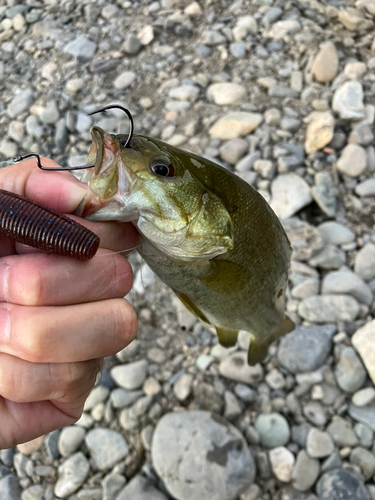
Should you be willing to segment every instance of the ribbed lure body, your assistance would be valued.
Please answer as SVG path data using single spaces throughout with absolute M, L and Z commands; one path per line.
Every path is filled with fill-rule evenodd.
M 43 251 L 50 252 L 83 260 L 89 260 L 94 256 L 99 246 L 100 240 L 97 235 L 72 219 L 50 208 L 19 195 L 0 189 L 0 234 L 17 242 L 31 246 Z

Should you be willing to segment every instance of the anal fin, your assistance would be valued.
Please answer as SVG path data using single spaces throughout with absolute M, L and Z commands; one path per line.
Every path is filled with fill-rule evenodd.
M 238 330 L 236 330 L 214 325 L 217 332 L 218 337 L 220 345 L 227 348 L 235 346 L 237 342 L 238 332 Z

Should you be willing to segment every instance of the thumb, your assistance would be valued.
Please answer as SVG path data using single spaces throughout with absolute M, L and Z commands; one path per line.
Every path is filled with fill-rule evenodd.
M 87 184 L 81 183 L 69 172 L 59 172 L 43 171 L 37 168 L 35 159 L 30 159 L 4 168 L 0 170 L 0 188 L 26 197 L 48 206 L 62 213 L 73 213 L 87 192 L 88 188 Z M 42 166 L 51 167 L 60 167 L 55 162 L 47 158 L 41 158 Z

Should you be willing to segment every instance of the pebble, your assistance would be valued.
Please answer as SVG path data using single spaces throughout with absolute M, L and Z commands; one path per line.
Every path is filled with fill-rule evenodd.
M 6 158 L 12 158 L 16 156 L 17 154 L 17 144 L 12 141 L 10 141 L 5 139 L 0 142 L 0 154 L 1 154 Z
M 281 339 L 277 354 L 278 361 L 291 373 L 311 372 L 322 366 L 331 351 L 332 343 L 332 336 L 337 332 L 335 325 L 326 325 L 322 326 L 315 326 L 309 327 L 299 326 L 292 332 Z
M 363 173 L 366 168 L 367 163 L 366 152 L 364 148 L 357 144 L 349 143 L 343 150 L 339 159 L 337 163 L 337 169 L 344 174 L 351 177 L 358 177 Z
M 124 486 L 126 482 L 125 477 L 120 474 L 115 473 L 111 473 L 104 477 L 102 484 L 103 488 L 103 500 L 115 500 L 117 496 L 120 491 Z
M 356 185 L 355 190 L 356 194 L 361 197 L 371 197 L 375 196 L 375 179 L 368 179 Z
M 237 163 L 244 155 L 247 151 L 249 147 L 247 141 L 241 138 L 235 138 L 225 143 L 219 150 L 221 158 L 225 161 L 233 165 Z
M 342 119 L 357 120 L 363 119 L 365 116 L 365 108 L 363 102 L 363 89 L 361 83 L 356 81 L 347 81 L 340 86 L 336 91 L 333 97 L 332 106 L 333 110 L 337 112 Z
M 4 477 L 4 478 L 0 480 L 0 498 L 6 500 L 21 500 L 21 490 L 18 479 L 14 475 L 10 474 Z
M 355 239 L 355 235 L 350 229 L 343 225 L 334 221 L 328 221 L 321 223 L 318 227 L 319 232 L 322 236 L 326 244 L 340 245 L 344 245 L 353 242 Z
M 57 105 L 55 101 L 50 101 L 40 114 L 39 117 L 42 123 L 47 124 L 52 124 L 56 123 L 59 119 L 60 117 L 60 113 L 58 109 Z
M 106 470 L 110 469 L 118 462 L 128 455 L 129 449 L 127 442 L 121 434 L 115 431 L 104 428 L 96 428 L 90 431 L 86 436 L 85 441 L 91 456 L 99 470 Z
M 129 406 L 139 399 L 139 398 L 143 396 L 143 390 L 134 391 L 130 391 L 119 388 L 112 390 L 110 398 L 111 402 L 114 408 L 123 408 Z
M 28 111 L 32 104 L 34 100 L 34 93 L 32 89 L 26 88 L 15 95 L 7 107 L 7 113 L 10 118 L 16 118 L 23 114 L 24 112 Z
M 254 113 L 237 111 L 233 111 L 223 115 L 209 130 L 210 137 L 226 140 L 234 139 L 234 138 L 247 135 L 254 131 L 259 126 L 263 119 L 262 115 L 258 113 Z
M 291 174 L 280 175 L 272 182 L 271 187 L 272 198 L 270 205 L 280 219 L 286 219 L 292 216 L 301 209 L 312 202 L 312 197 L 309 185 L 299 176 L 294 173 L 289 173 Z
M 335 377 L 338 385 L 344 392 L 352 393 L 360 389 L 364 384 L 367 378 L 367 374 L 360 360 L 353 349 L 350 347 L 345 347 L 342 352 L 339 360 L 336 366 Z
M 63 428 L 59 435 L 58 442 L 58 449 L 60 454 L 65 458 L 71 455 L 76 452 L 83 442 L 86 433 L 85 429 L 76 425 Z
M 211 46 L 215 46 L 220 45 L 226 42 L 226 38 L 222 34 L 217 31 L 211 30 L 207 30 L 203 32 L 201 41 L 203 45 Z
M 345 447 L 347 446 L 352 447 L 358 445 L 358 439 L 355 433 L 351 427 L 349 422 L 345 420 L 339 416 L 333 416 L 331 424 L 327 428 L 327 430 L 332 437 L 334 442 L 336 446 L 341 447 Z
M 354 429 L 359 440 L 361 445 L 367 448 L 369 448 L 372 446 L 374 438 L 374 431 L 373 431 L 366 426 L 360 423 L 357 423 L 354 427 Z
M 129 87 L 133 84 L 136 79 L 136 74 L 132 71 L 124 71 L 114 80 L 113 84 L 116 89 L 121 90 L 122 90 Z
M 357 274 L 365 280 L 369 281 L 375 278 L 375 244 L 371 243 L 368 243 L 362 247 L 356 255 L 354 269 L 356 274 Z
M 311 114 L 309 118 L 309 123 L 306 132 L 305 147 L 306 153 L 310 155 L 323 148 L 330 143 L 333 137 L 335 121 L 333 115 L 329 112 L 318 112 L 316 111 Z
M 291 481 L 295 460 L 293 453 L 283 446 L 281 446 L 271 450 L 269 453 L 270 460 L 272 471 L 276 477 L 279 481 L 287 483 Z
M 65 460 L 58 468 L 58 479 L 54 488 L 54 492 L 57 497 L 65 498 L 67 497 L 79 489 L 84 483 L 89 473 L 90 467 L 89 462 L 81 452 L 77 452 Z
M 247 96 L 246 90 L 244 86 L 236 83 L 226 82 L 221 83 L 215 83 L 211 85 L 207 88 L 207 98 L 213 102 L 218 105 L 228 105 L 239 104 L 243 103 Z
M 337 469 L 325 473 L 319 480 L 316 487 L 316 490 L 320 500 L 371 500 L 362 481 L 355 475 L 349 471 L 342 469 Z
M 345 252 L 338 248 L 334 245 L 326 245 L 320 252 L 314 256 L 309 260 L 309 265 L 312 267 L 318 267 L 324 269 L 338 269 L 344 264 L 346 259 Z
M 351 451 L 350 458 L 350 462 L 355 465 L 356 465 L 360 468 L 362 475 L 366 481 L 370 479 L 374 474 L 375 472 L 375 458 L 374 454 L 365 449 L 361 447 L 356 447 Z
M 290 427 L 285 417 L 278 413 L 272 413 L 268 414 L 260 414 L 255 421 L 255 428 L 258 432 L 263 446 L 273 449 L 287 444 L 290 438 Z
M 351 31 L 360 31 L 368 29 L 374 25 L 370 20 L 366 20 L 363 16 L 361 12 L 353 8 L 350 7 L 345 10 L 339 10 L 339 19 L 346 28 Z
M 140 475 L 137 475 L 127 484 L 125 486 L 115 498 L 115 500 L 130 500 L 128 499 L 137 500 L 167 500 L 166 496 L 158 490 L 155 487 L 152 482 L 148 479 Z
M 238 400 L 236 396 L 230 391 L 225 391 L 224 396 L 224 416 L 227 420 L 232 421 L 241 415 L 243 409 L 241 404 Z
M 153 26 L 149 25 L 145 25 L 138 33 L 137 36 L 140 42 L 143 46 L 146 46 L 150 44 L 154 39 L 154 31 Z
M 140 360 L 134 362 L 123 365 L 118 365 L 111 369 L 111 376 L 119 386 L 125 389 L 130 390 L 135 390 L 141 387 L 147 376 L 148 364 L 147 360 Z
M 322 288 L 321 292 L 323 295 L 336 294 L 348 294 L 355 298 L 360 302 L 369 306 L 373 300 L 373 295 L 370 287 L 358 276 L 349 269 L 345 269 L 341 271 L 329 272 L 324 278 L 322 282 Z
M 253 384 L 262 380 L 263 376 L 263 367 L 259 364 L 252 366 L 248 365 L 246 352 L 235 352 L 224 358 L 220 363 L 219 368 L 220 374 L 228 379 L 249 384 Z
M 315 483 L 319 475 L 320 469 L 320 465 L 319 460 L 312 458 L 308 456 L 305 450 L 300 450 L 298 454 L 292 474 L 292 485 L 296 490 L 304 492 L 310 489 Z
M 88 412 L 92 410 L 96 405 L 102 402 L 105 402 L 108 397 L 109 393 L 109 389 L 108 388 L 101 385 L 98 385 L 94 387 L 86 400 L 84 407 L 84 411 Z
M 282 222 L 282 223 L 292 247 L 293 251 L 292 258 L 295 260 L 299 260 L 303 261 L 308 260 L 315 254 L 322 249 L 324 244 L 323 239 L 319 231 L 313 226 L 306 222 L 299 219 L 300 218 L 293 217 Z
M 283 20 L 275 23 L 264 35 L 275 40 L 279 40 L 284 39 L 288 35 L 294 34 L 299 31 L 301 27 L 300 23 L 296 20 Z
M 188 373 L 184 373 L 177 381 L 174 385 L 173 388 L 173 393 L 180 402 L 184 401 L 190 396 L 192 387 L 193 380 L 193 376 Z
M 375 384 L 375 320 L 372 320 L 360 328 L 356 331 L 352 338 L 352 344 L 358 352 L 366 368 L 368 373 L 374 384 Z
M 353 394 L 352 399 L 353 405 L 361 407 L 366 406 L 374 402 L 375 402 L 375 388 L 373 387 L 368 387 L 358 391 Z
M 191 85 L 181 85 L 183 86 L 173 88 L 169 90 L 168 94 L 171 98 L 183 101 L 194 101 L 198 98 L 200 91 L 198 87 Z
M 298 307 L 298 314 L 306 320 L 315 323 L 325 323 L 341 321 L 354 321 L 359 313 L 359 304 L 354 298 L 346 295 L 326 295 L 324 296 L 315 296 L 309 297 L 301 301 Z
M 95 52 L 97 47 L 96 43 L 92 42 L 87 38 L 83 36 L 79 36 L 73 41 L 67 44 L 64 49 L 64 52 L 69 54 L 78 58 L 89 59 L 93 56 Z
M 135 35 L 131 34 L 129 34 L 126 38 L 124 42 L 121 47 L 123 51 L 127 54 L 131 55 L 135 55 L 139 53 L 142 47 L 142 45 L 139 40 Z
M 356 420 L 367 426 L 372 430 L 375 431 L 375 407 L 374 405 L 363 407 L 358 407 L 354 405 L 350 405 L 348 412 L 351 417 Z
M 163 481 L 165 486 L 170 494 L 179 500 L 192 500 L 198 498 L 208 498 L 218 500 L 234 499 L 241 492 L 253 483 L 255 475 L 255 466 L 245 440 L 240 432 L 226 420 L 214 413 L 201 411 L 169 413 L 163 416 L 155 428 L 152 444 L 152 460 L 154 468 Z
M 331 437 L 328 433 L 312 427 L 307 436 L 306 446 L 306 450 L 308 454 L 311 458 L 323 458 L 329 456 L 334 450 L 334 445 L 333 441 Z
M 314 60 L 311 70 L 315 78 L 319 82 L 326 83 L 332 81 L 336 77 L 339 67 L 339 61 L 336 49 L 334 44 L 330 40 L 321 45 L 320 49 L 317 55 Z

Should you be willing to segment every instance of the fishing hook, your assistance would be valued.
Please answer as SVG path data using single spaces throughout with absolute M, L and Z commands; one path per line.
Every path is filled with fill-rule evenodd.
M 39 169 L 47 171 L 68 171 L 86 169 L 95 167 L 95 164 L 86 165 L 82 166 L 64 167 L 45 167 L 42 165 L 40 155 L 36 153 L 28 153 L 28 154 L 20 156 L 15 157 L 11 160 L 7 162 L 7 166 L 16 163 L 17 163 L 31 157 L 35 158 Z M 109 105 L 105 107 L 88 114 L 90 116 L 101 112 L 105 112 L 110 109 L 119 109 L 125 112 L 129 119 L 130 124 L 130 128 L 127 140 L 123 147 L 127 148 L 132 138 L 134 131 L 134 123 L 133 118 L 129 110 L 119 105 Z

